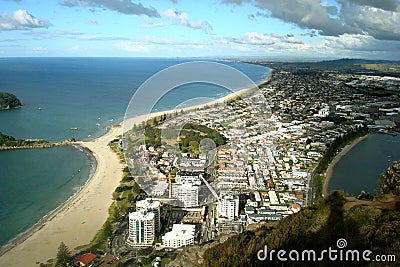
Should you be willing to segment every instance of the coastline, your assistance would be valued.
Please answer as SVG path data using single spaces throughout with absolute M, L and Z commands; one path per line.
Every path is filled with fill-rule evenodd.
M 90 242 L 108 217 L 108 209 L 112 202 L 112 194 L 122 178 L 122 172 L 123 166 L 118 157 L 108 146 L 111 141 L 123 133 L 124 129 L 131 129 L 133 125 L 154 117 L 175 112 L 175 109 L 136 116 L 125 120 L 117 125 L 108 127 L 108 131 L 103 135 L 93 140 L 76 142 L 71 144 L 81 147 L 94 156 L 97 163 L 97 167 L 94 173 L 80 190 L 48 215 L 44 216 L 39 222 L 13 240 L 4 251 L 0 251 L 0 266 L 18 267 L 23 266 L 36 266 L 38 261 L 44 263 L 48 260 L 56 257 L 58 246 L 62 240 L 72 251 L 77 247 Z M 178 109 L 186 112 L 217 104 L 221 104 L 232 98 L 240 96 L 256 88 L 256 87 L 242 89 L 206 103 Z M 265 81 L 258 84 L 257 88 L 271 79 L 271 72 Z
M 89 243 L 100 228 L 108 216 L 108 208 L 112 201 L 112 192 L 117 187 L 122 176 L 122 167 L 116 154 L 108 147 L 108 143 L 121 133 L 119 133 L 120 127 L 115 127 L 98 139 L 88 142 L 80 142 L 74 143 L 94 156 L 97 163 L 97 167 L 93 175 L 77 193 L 40 221 L 36 225 L 30 232 L 27 232 L 12 244 L 10 244 L 8 249 L 0 258 L 0 266 L 35 266 L 36 261 L 45 263 L 48 259 L 55 258 L 59 244 L 62 241 L 72 249 L 83 244 Z
M 35 232 L 41 229 L 45 223 L 53 218 L 57 213 L 61 211 L 63 207 L 75 199 L 81 190 L 87 186 L 87 185 L 93 177 L 96 171 L 97 167 L 97 162 L 94 156 L 91 151 L 85 148 L 78 145 L 72 144 L 68 144 L 76 149 L 80 150 L 80 152 L 85 154 L 89 161 L 90 165 L 90 169 L 89 176 L 85 183 L 78 188 L 71 196 L 57 207 L 46 214 L 38 221 L 33 225 L 23 232 L 17 235 L 17 236 L 10 240 L 5 244 L 0 247 L 0 257 L 7 252 L 23 242 L 28 238 Z M 51 146 L 47 148 L 52 148 Z M 36 147 L 32 149 L 37 149 Z M 63 146 L 67 146 L 66 144 Z
M 329 193 L 328 189 L 330 181 L 331 181 L 333 173 L 333 170 L 335 166 L 342 158 L 344 156 L 355 146 L 360 142 L 365 139 L 371 135 L 370 133 L 367 134 L 354 140 L 350 143 L 345 146 L 335 157 L 331 162 L 328 167 L 326 172 L 325 177 L 323 184 L 323 188 L 322 193 L 323 191 L 324 196 L 327 196 Z

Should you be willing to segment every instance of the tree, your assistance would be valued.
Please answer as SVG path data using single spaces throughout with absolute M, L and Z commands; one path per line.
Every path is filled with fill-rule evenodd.
M 61 242 L 58 249 L 56 261 L 56 265 L 57 267 L 60 266 L 64 267 L 65 266 L 73 266 L 72 257 L 71 259 L 71 254 L 67 246 L 62 242 Z
M 0 92 L 0 110 L 14 108 L 22 106 L 22 104 L 18 98 L 14 95 L 10 93 L 4 92 Z
M 105 236 L 110 237 L 111 237 L 112 233 L 113 233 L 112 229 L 112 225 L 110 221 L 111 220 L 106 220 L 105 224 L 103 226 L 103 232 Z

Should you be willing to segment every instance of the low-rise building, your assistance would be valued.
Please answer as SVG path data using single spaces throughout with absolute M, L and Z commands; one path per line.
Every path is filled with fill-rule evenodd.
M 195 225 L 189 224 L 174 224 L 172 230 L 172 231 L 166 233 L 162 238 L 162 245 L 163 247 L 174 248 L 178 248 L 183 246 L 192 245 L 194 244 L 195 229 Z
M 244 229 L 244 226 L 245 220 L 239 221 L 232 220 L 228 219 L 220 218 L 218 220 L 218 232 L 219 234 L 234 233 L 242 233 Z

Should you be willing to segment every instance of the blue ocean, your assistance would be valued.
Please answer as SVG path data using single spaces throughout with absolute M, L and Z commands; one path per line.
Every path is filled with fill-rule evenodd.
M 154 74 L 170 66 L 195 60 L 191 59 L 122 58 L 0 58 L 0 90 L 15 94 L 24 104 L 24 108 L 0 112 L 0 132 L 22 139 L 31 138 L 38 138 L 50 141 L 60 141 L 72 138 L 79 140 L 89 140 L 100 136 L 105 133 L 105 126 L 112 125 L 121 122 L 128 104 L 136 89 Z M 59 148 L 4 151 L 0 151 L 0 246 L 28 229 L 44 216 L 67 200 L 72 195 L 86 182 L 95 164 L 90 156 L 74 147 L 57 147 Z M 217 98 L 230 93 L 227 89 L 208 84 L 196 85 L 199 90 L 183 94 L 178 89 L 156 105 L 155 110 L 165 110 L 173 108 L 188 99 L 199 97 Z M 269 76 L 269 69 L 257 65 L 241 63 L 224 63 L 241 71 L 257 84 Z

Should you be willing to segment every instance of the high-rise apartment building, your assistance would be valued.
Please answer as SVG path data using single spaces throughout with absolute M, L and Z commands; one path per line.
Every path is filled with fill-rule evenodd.
M 145 247 L 152 246 L 155 238 L 155 216 L 153 212 L 142 211 L 140 212 L 133 212 L 129 214 L 129 232 L 127 242 L 128 245 L 135 247 Z

